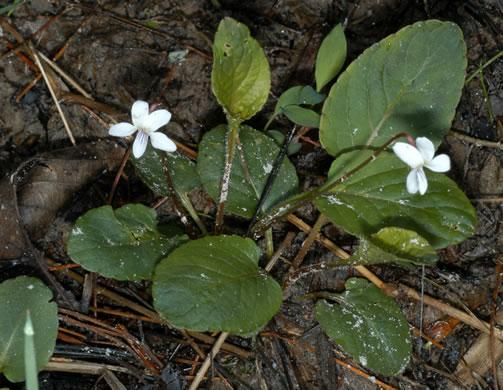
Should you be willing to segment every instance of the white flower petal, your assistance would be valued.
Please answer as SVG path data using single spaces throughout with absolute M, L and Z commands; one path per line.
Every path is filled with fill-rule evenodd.
M 137 135 L 133 144 L 133 149 L 132 149 L 134 157 L 136 158 L 140 158 L 144 153 L 147 147 L 148 141 L 149 136 L 145 133 L 143 131 L 139 131 Z
M 129 123 L 123 122 L 120 123 L 112 125 L 109 129 L 109 135 L 123 137 L 128 136 L 134 133 L 137 129 L 137 128 Z
M 407 143 L 398 142 L 393 145 L 393 150 L 396 155 L 405 163 L 414 169 L 424 164 L 424 160 L 422 155 L 416 148 L 411 145 Z
M 168 138 L 165 134 L 159 132 L 155 132 L 150 135 L 151 141 L 151 143 L 153 147 L 167 152 L 174 152 L 177 148 L 175 143 Z
M 419 151 L 423 157 L 424 161 L 428 163 L 429 162 L 433 159 L 435 151 L 434 145 L 433 144 L 428 138 L 424 137 L 420 137 L 416 138 L 416 146 Z
M 144 126 L 144 122 L 147 117 L 148 117 L 149 107 L 148 103 L 144 101 L 139 100 L 134 102 L 132 106 L 131 112 L 132 120 L 133 124 L 137 127 L 141 127 Z
M 427 168 L 435 172 L 446 172 L 450 170 L 451 165 L 449 156 L 445 154 L 442 154 L 437 156 L 430 162 L 424 165 L 427 167 Z
M 412 194 L 418 193 L 419 185 L 417 177 L 417 170 L 415 169 L 411 171 L 410 171 L 407 177 L 406 183 L 407 191 Z
M 424 195 L 428 187 L 428 184 L 426 176 L 424 171 L 421 167 L 417 172 L 417 176 L 416 174 L 419 189 L 419 193 L 422 195 Z
M 143 125 L 144 129 L 150 132 L 154 132 L 169 122 L 171 118 L 171 113 L 165 109 L 161 109 L 153 112 L 148 115 L 144 120 Z

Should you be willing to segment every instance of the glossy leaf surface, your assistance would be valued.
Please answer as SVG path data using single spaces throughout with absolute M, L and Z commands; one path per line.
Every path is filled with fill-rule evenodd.
M 68 253 L 73 261 L 90 271 L 97 272 L 103 276 L 123 280 L 135 280 L 151 278 L 155 265 L 174 248 L 187 240 L 186 236 L 177 236 L 171 237 L 163 235 L 157 231 L 157 216 L 154 210 L 140 204 L 128 204 L 114 211 L 110 206 L 105 206 L 91 210 L 79 218 L 71 232 L 68 244 Z
M 131 155 L 130 159 L 134 166 L 137 173 L 152 191 L 157 194 L 167 196 L 171 196 L 164 171 L 163 162 L 163 152 L 152 147 L 149 143 L 146 151 L 142 157 L 138 159 Z M 198 173 L 197 174 L 196 164 L 180 153 L 175 152 L 173 153 L 166 153 L 167 166 L 169 170 L 174 186 L 182 192 L 189 192 L 201 185 Z
M 476 212 L 466 196 L 451 179 L 445 175 L 425 170 L 429 188 L 425 195 L 407 193 L 405 181 L 410 169 L 392 153 L 384 152 L 375 160 L 337 186 L 326 195 L 316 200 L 315 204 L 321 212 L 348 232 L 361 237 L 368 237 L 385 227 L 393 226 L 415 231 L 427 240 L 433 248 L 437 249 L 458 243 L 473 234 L 476 223 Z M 371 155 L 371 151 L 355 151 L 342 155 L 334 161 L 329 173 L 330 182 L 340 177 Z
M 414 138 L 421 136 L 427 137 L 437 146 L 450 127 L 461 93 L 464 83 L 466 65 L 466 48 L 461 31 L 455 23 L 430 20 L 408 26 L 367 49 L 343 72 L 332 88 L 323 106 L 320 127 L 320 139 L 323 146 L 331 155 L 335 156 L 361 146 L 380 147 L 395 134 L 406 132 Z
M 255 39 L 250 36 L 249 29 L 243 24 L 239 23 L 232 18 L 226 17 L 220 23 L 214 39 L 213 50 L 214 58 L 212 76 L 212 85 L 213 91 L 219 103 L 224 109 L 229 121 L 241 122 L 250 118 L 259 111 L 267 99 L 270 87 L 270 73 L 269 66 L 263 50 Z
M 52 291 L 38 279 L 31 277 L 21 276 L 14 279 L 8 279 L 0 284 L 0 300 L 3 314 L 0 318 L 0 371 L 12 382 L 19 382 L 25 380 L 24 341 L 24 328 L 27 310 L 29 310 L 34 330 L 34 343 L 36 354 L 37 371 L 41 371 L 48 362 L 54 350 L 57 336 L 58 320 L 56 303 L 51 301 L 53 297 Z
M 268 177 L 273 167 L 276 157 L 279 153 L 279 149 L 273 140 L 262 133 L 247 126 L 241 126 L 239 135 L 249 175 L 248 177 L 244 168 L 240 152 L 236 149 L 233 160 L 228 196 L 226 206 L 227 210 L 239 216 L 251 218 L 256 207 Z M 198 163 L 198 170 L 202 181 L 210 196 L 216 201 L 219 196 L 223 170 L 226 140 L 226 125 L 220 125 L 205 134 L 199 146 Z M 265 210 L 296 193 L 298 186 L 298 181 L 295 168 L 286 157 L 281 167 L 280 171 L 264 204 Z
M 430 265 L 434 265 L 438 258 L 435 250 L 429 245 L 428 241 L 423 238 L 413 231 L 394 227 L 388 227 L 380 230 L 368 238 L 362 238 L 357 249 L 350 258 L 341 261 L 345 263 L 355 265 L 362 265 L 393 262 L 402 265 L 419 264 Z
M 347 45 L 343 29 L 341 24 L 339 24 L 324 38 L 317 55 L 315 71 L 315 78 L 318 92 L 338 74 L 345 62 L 347 51 Z
M 175 327 L 196 331 L 225 331 L 241 335 L 251 335 L 261 330 L 278 310 L 282 299 L 281 289 L 275 280 L 258 269 L 260 250 L 252 240 L 234 236 L 214 236 L 192 241 L 179 247 L 159 263 L 155 271 L 153 289 L 154 304 L 159 313 Z
M 396 376 L 403 372 L 408 365 L 412 348 L 408 322 L 393 299 L 384 295 L 376 286 L 363 279 L 351 278 L 346 281 L 346 291 L 341 294 L 334 294 L 334 298 L 338 303 L 331 303 L 325 300 L 318 301 L 315 310 L 316 318 L 329 337 L 336 341 L 349 354 L 363 365 L 385 376 Z

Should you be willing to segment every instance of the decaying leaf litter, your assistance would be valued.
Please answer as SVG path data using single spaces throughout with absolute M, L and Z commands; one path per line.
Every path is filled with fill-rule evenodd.
M 498 1 L 467 2 L 455 10 L 449 2 L 379 2 L 346 3 L 337 5 L 327 2 L 292 2 L 257 2 L 244 9 L 233 2 L 103 2 L 97 14 L 83 7 L 36 1 L 20 7 L 5 21 L 25 39 L 31 38 L 39 51 L 51 58 L 68 42 L 68 46 L 57 63 L 94 99 L 110 108 L 106 114 L 88 101 L 84 101 L 109 124 L 107 113 L 122 112 L 113 117 L 116 121 L 126 120 L 132 100 L 158 101 L 175 115 L 165 131 L 181 144 L 193 149 L 205 132 L 222 122 L 223 116 L 210 90 L 210 43 L 219 21 L 228 14 L 248 25 L 264 49 L 273 72 L 273 94 L 277 96 L 288 87 L 310 82 L 317 45 L 334 24 L 346 21 L 350 60 L 371 44 L 411 22 L 433 18 L 455 21 L 462 28 L 468 47 L 469 73 L 474 71 L 500 51 L 502 10 Z M 13 259 L 2 263 L 4 279 L 25 274 L 43 276 L 33 262 L 41 253 L 58 263 L 66 264 L 65 245 L 67 234 L 77 217 L 90 208 L 105 204 L 125 146 L 114 144 L 103 158 L 92 152 L 81 154 L 91 141 L 106 146 L 107 127 L 82 106 L 75 89 L 54 72 L 56 90 L 79 150 L 68 150 L 68 159 L 83 169 L 68 172 L 59 149 L 72 145 L 43 79 L 18 102 L 16 98 L 37 74 L 16 55 L 2 59 L 0 80 L 2 93 L 0 153 L 2 184 L 0 191 L 7 199 L 0 211 L 10 234 L 16 231 L 14 245 L 2 249 L 2 258 Z M 448 135 L 442 149 L 454 159 L 451 175 L 476 204 L 479 221 L 476 237 L 441 252 L 438 268 L 426 269 L 425 293 L 462 309 L 471 309 L 481 320 L 490 320 L 491 300 L 499 268 L 495 267 L 502 249 L 501 218 L 502 169 L 501 136 L 501 65 L 498 60 L 483 70 L 483 78 L 491 106 L 487 105 L 479 76 L 468 82 L 452 129 L 470 135 L 470 140 Z M 253 346 L 245 339 L 232 338 L 228 341 L 254 353 L 247 361 L 227 354 L 216 360 L 219 374 L 234 385 L 257 388 L 262 381 L 272 388 L 335 388 L 376 387 L 342 367 L 335 359 L 348 361 L 323 335 L 313 318 L 303 316 L 312 302 L 295 300 L 306 291 L 343 290 L 344 282 L 355 270 L 349 269 L 311 273 L 292 284 L 290 297 L 262 336 Z M 80 325 L 65 323 L 69 331 L 87 332 L 85 342 L 93 347 L 87 350 L 76 342 L 80 336 L 60 336 L 55 357 L 94 355 L 94 362 L 129 368 L 128 375 L 114 373 L 130 388 L 141 388 L 144 368 L 161 371 L 170 357 L 170 374 L 164 370 L 164 382 L 173 381 L 196 373 L 196 344 L 190 336 L 166 332 L 163 327 L 109 313 L 98 314 L 99 325 L 125 324 L 129 334 L 116 330 L 125 341 L 112 340 L 109 356 L 93 343 L 93 334 L 104 334 L 81 317 Z M 390 386 L 455 386 L 456 376 L 448 376 L 447 371 L 456 371 L 466 384 L 474 378 L 461 371 L 460 358 L 481 333 L 459 324 L 443 343 L 444 349 L 414 347 L 415 357 L 404 377 L 385 380 Z M 93 302 L 93 277 L 71 279 L 60 271 L 52 271 L 75 308 L 94 307 L 153 315 L 149 307 L 148 282 L 125 284 L 97 278 L 101 291 L 97 302 Z M 303 149 L 292 158 L 297 168 L 311 173 L 302 177 L 301 189 L 306 189 L 327 173 L 329 165 L 326 155 L 316 146 L 317 136 L 312 130 L 300 139 Z M 157 200 L 135 177 L 133 171 L 126 169 L 114 199 L 114 207 L 127 200 L 151 205 Z M 404 283 L 420 291 L 420 274 L 393 265 L 370 267 L 383 281 Z M 290 230 L 296 234 L 281 256 L 293 261 L 306 235 L 285 221 L 276 231 L 276 242 L 281 242 Z M 24 169 L 17 173 L 17 204 L 26 229 L 36 246 L 28 249 L 20 227 L 11 224 L 16 219 L 10 177 L 24 161 Z M 397 300 L 411 325 L 419 325 L 419 304 L 400 294 Z M 323 229 L 323 234 L 350 252 L 355 241 L 329 224 Z M 334 257 L 315 242 L 302 265 L 311 265 Z M 202 190 L 191 194 L 197 209 L 211 215 L 215 209 Z M 59 371 L 40 374 L 48 384 L 66 380 L 65 388 L 74 388 L 66 375 Z M 274 95 L 254 122 L 255 127 L 261 128 L 274 108 Z M 296 215 L 313 227 L 317 215 L 314 207 L 306 206 Z M 425 305 L 424 326 L 445 318 L 442 313 Z M 243 226 L 238 219 L 226 218 L 225 230 L 240 233 Z M 158 210 L 164 220 L 176 220 L 168 200 Z M 15 46 L 20 43 L 4 23 L 1 34 Z M 162 354 L 160 366 L 149 366 L 149 351 Z M 128 349 L 127 339 L 142 341 L 141 351 Z M 30 37 L 55 15 L 61 15 L 40 34 Z M 85 376 L 82 366 L 76 375 L 92 385 L 97 378 Z M 278 268 L 280 275 L 289 269 L 284 261 Z M 149 23 L 144 28 L 132 22 Z M 491 383 L 490 372 L 483 379 Z

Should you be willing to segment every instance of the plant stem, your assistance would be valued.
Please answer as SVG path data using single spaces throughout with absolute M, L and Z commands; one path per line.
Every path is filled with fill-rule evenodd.
M 297 130 L 297 126 L 295 124 L 289 132 L 284 142 L 276 159 L 271 172 L 269 175 L 259 200 L 259 202 L 254 212 L 254 214 L 249 224 L 248 230 L 246 235 L 249 236 L 261 210 L 264 203 L 281 168 L 284 159 L 287 153 L 288 147 L 291 141 Z
M 273 257 L 274 253 L 274 245 L 273 241 L 272 228 L 270 228 L 265 231 L 265 237 L 266 251 L 267 259 L 269 260 Z
M 229 121 L 227 136 L 227 147 L 223 174 L 222 178 L 219 202 L 216 215 L 215 234 L 221 234 L 223 227 L 223 220 L 225 208 L 225 204 L 228 196 L 229 185 L 234 152 L 236 143 L 236 139 L 239 132 L 240 121 L 229 119 Z
M 186 193 L 176 191 L 179 197 L 182 204 L 188 212 L 189 214 L 195 222 L 196 224 L 205 236 L 208 235 L 208 232 L 205 225 L 203 224 L 198 215 L 192 204 L 192 203 Z
M 263 216 L 251 230 L 251 235 L 256 236 L 260 235 L 273 224 L 303 206 L 313 201 L 323 195 L 327 193 L 335 187 L 353 175 L 365 166 L 376 159 L 378 155 L 382 153 L 387 147 L 397 139 L 401 137 L 406 137 L 407 133 L 400 133 L 395 135 L 363 162 L 353 169 L 343 175 L 338 179 L 331 183 L 322 185 L 304 193 L 295 196 L 279 204 Z
M 266 132 L 272 122 L 277 115 L 275 112 L 269 119 L 264 127 L 263 132 Z

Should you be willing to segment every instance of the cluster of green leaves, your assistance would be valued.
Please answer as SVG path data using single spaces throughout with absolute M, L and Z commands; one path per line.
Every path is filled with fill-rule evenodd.
M 366 50 L 339 76 L 326 97 L 323 91 L 340 73 L 346 58 L 346 40 L 341 26 L 335 27 L 322 43 L 317 57 L 315 73 L 316 89 L 310 86 L 294 86 L 281 95 L 266 129 L 279 114 L 300 125 L 319 128 L 322 145 L 334 159 L 326 184 L 309 193 L 319 211 L 348 232 L 360 238 L 360 246 L 344 264 L 365 264 L 391 262 L 403 265 L 436 263 L 436 250 L 459 242 L 472 234 L 476 222 L 474 209 L 455 183 L 444 175 L 428 172 L 429 190 L 424 196 L 407 194 L 405 181 L 408 169 L 395 155 L 386 151 L 345 180 L 338 180 L 370 156 L 396 134 L 407 131 L 412 137 L 427 136 L 437 147 L 448 130 L 462 89 L 466 64 L 465 45 L 459 28 L 451 23 L 431 20 L 406 27 Z M 74 261 L 107 277 L 124 280 L 153 279 L 153 299 L 157 311 L 175 327 L 200 331 L 224 331 L 245 336 L 256 335 L 278 311 L 282 300 L 282 292 L 277 282 L 258 266 L 261 251 L 253 240 L 232 235 L 209 236 L 192 240 L 175 228 L 158 225 L 156 212 L 143 205 L 129 204 L 115 210 L 108 206 L 92 210 L 78 219 L 69 239 L 68 252 Z M 180 154 L 163 154 L 149 146 L 143 158 L 131 160 L 138 174 L 155 193 L 170 196 L 174 193 L 190 208 L 187 193 L 202 185 L 217 203 L 225 198 L 227 211 L 248 219 L 253 216 L 280 149 L 272 138 L 242 123 L 255 115 L 268 99 L 270 84 L 270 71 L 264 52 L 246 26 L 226 17 L 220 24 L 214 40 L 213 91 L 229 122 L 207 132 L 200 143 L 197 164 Z M 364 280 L 349 279 L 344 294 L 332 294 L 316 303 L 315 316 L 328 335 L 364 365 L 385 375 L 399 375 L 408 364 L 411 348 L 408 326 L 395 301 Z M 259 222 L 291 211 L 301 195 L 297 195 L 298 179 L 293 164 L 286 158 L 281 164 L 278 176 L 259 212 Z M 10 374 L 6 358 L 0 364 L 4 373 L 14 380 L 22 378 L 21 374 Z M 43 326 L 36 309 L 30 307 L 36 329 Z M 270 134 L 281 143 L 282 134 L 274 131 Z M 169 187 L 166 181 L 166 172 L 173 178 Z M 2 333 L 16 335 L 17 327 Z

